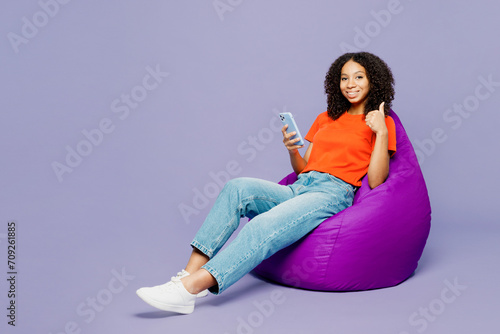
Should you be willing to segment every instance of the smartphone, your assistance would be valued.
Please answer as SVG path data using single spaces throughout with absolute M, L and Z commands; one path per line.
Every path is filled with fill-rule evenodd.
M 294 132 L 295 130 L 296 134 L 290 139 L 294 139 L 299 138 L 300 140 L 296 143 L 295 144 L 300 146 L 304 145 L 304 141 L 302 137 L 295 121 L 292 114 L 288 112 L 284 112 L 286 113 L 280 113 L 279 116 L 283 124 L 284 125 L 288 124 L 287 133 Z

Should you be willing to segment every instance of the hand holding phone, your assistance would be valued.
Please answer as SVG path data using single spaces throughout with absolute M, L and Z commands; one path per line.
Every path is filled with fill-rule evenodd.
M 288 133 L 294 132 L 296 133 L 292 138 L 291 136 L 290 140 L 295 140 L 293 139 L 299 138 L 299 141 L 294 144 L 296 145 L 303 146 L 304 144 L 303 138 L 301 135 L 297 125 L 294 119 L 292 114 L 288 112 L 284 113 L 280 113 L 279 115 L 280 119 L 281 120 L 283 125 L 288 125 L 287 132 Z

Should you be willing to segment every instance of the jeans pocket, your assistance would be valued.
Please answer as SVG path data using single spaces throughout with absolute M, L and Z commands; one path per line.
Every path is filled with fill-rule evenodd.
M 345 190 L 345 196 L 348 197 L 354 197 L 354 186 L 353 186 L 342 180 L 330 174 L 327 174 L 329 179 L 338 186 Z

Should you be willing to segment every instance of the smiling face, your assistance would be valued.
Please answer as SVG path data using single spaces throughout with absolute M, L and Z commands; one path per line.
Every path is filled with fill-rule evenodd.
M 365 104 L 369 91 L 369 82 L 367 77 L 365 68 L 352 60 L 350 60 L 344 64 L 341 71 L 340 88 L 342 93 L 351 104 L 351 110 L 355 113 L 363 113 Z

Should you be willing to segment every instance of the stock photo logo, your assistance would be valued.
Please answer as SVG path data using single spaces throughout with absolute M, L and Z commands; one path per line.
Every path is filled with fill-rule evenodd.
M 212 4 L 214 9 L 218 16 L 220 20 L 220 21 L 224 21 L 226 13 L 231 12 L 232 12 L 241 5 L 244 1 L 245 0 L 214 0 Z
M 193 195 L 190 203 L 183 202 L 178 205 L 178 209 L 182 216 L 185 223 L 190 225 L 191 221 L 191 216 L 196 216 L 210 204 L 210 200 L 216 198 L 226 183 L 233 177 L 240 175 L 243 170 L 242 163 L 235 160 L 229 160 L 226 164 L 224 169 L 216 172 L 210 171 L 208 174 L 210 180 L 200 189 L 196 187 L 192 189 Z M 262 128 L 254 135 L 250 135 L 244 140 L 238 144 L 236 150 L 240 158 L 244 158 L 245 163 L 250 163 L 255 160 L 259 153 L 266 149 L 269 144 L 273 142 L 276 134 L 281 134 L 281 121 L 277 115 L 281 112 L 276 108 L 271 111 L 274 113 L 267 126 Z M 283 112 L 286 112 L 286 106 L 283 106 Z
M 135 276 L 126 273 L 126 269 L 122 267 L 121 271 L 114 269 L 111 270 L 111 277 L 105 287 L 101 289 L 94 295 L 89 296 L 77 305 L 75 312 L 82 319 L 85 324 L 89 324 L 95 320 L 98 314 L 106 310 L 106 309 L 112 302 L 115 296 L 123 292 L 130 282 L 134 280 Z M 59 334 L 82 333 L 82 325 L 77 322 L 72 320 L 65 323 L 63 327 L 63 331 L 50 332 L 49 334 Z
M 105 136 L 110 134 L 115 130 L 116 125 L 111 118 L 105 117 L 100 120 L 97 127 L 90 130 L 84 128 L 81 132 L 82 138 L 73 148 L 70 144 L 65 146 L 66 155 L 63 162 L 53 161 L 51 165 L 55 175 L 60 183 L 63 182 L 63 175 L 72 173 L 74 169 L 81 165 L 85 157 L 88 157 L 95 149 L 103 143 Z M 158 63 L 155 67 L 147 66 L 145 69 L 147 73 L 143 77 L 141 83 L 133 87 L 128 94 L 123 92 L 120 97 L 113 100 L 110 105 L 111 112 L 118 115 L 118 117 L 122 122 L 130 116 L 131 110 L 137 109 L 142 101 L 144 101 L 152 91 L 156 90 L 169 74 L 168 72 L 163 72 Z
M 474 93 L 470 94 L 464 98 L 461 103 L 453 102 L 453 106 L 445 110 L 442 115 L 442 119 L 451 129 L 455 131 L 461 128 L 465 120 L 470 118 L 471 115 L 479 110 L 480 104 L 488 99 L 496 92 L 496 88 L 500 86 L 500 82 L 493 79 L 493 75 L 489 74 L 487 78 L 483 76 L 478 76 L 478 83 L 474 89 Z M 412 141 L 418 161 L 421 164 L 436 152 L 438 145 L 447 141 L 449 137 L 447 133 L 450 129 L 447 130 L 441 127 L 436 127 L 431 132 L 430 136 L 421 140 L 416 139 Z
M 388 27 L 394 17 L 402 13 L 404 8 L 400 0 L 389 0 L 387 3 L 386 8 L 377 11 L 373 10 L 370 11 L 370 16 L 373 18 L 362 27 L 356 26 L 352 29 L 354 30 L 353 45 L 344 41 L 339 44 L 340 49 L 344 52 L 357 52 L 369 46 L 373 39 L 380 35 L 383 30 Z
M 62 7 L 70 2 L 72 0 L 40 0 L 38 2 L 39 10 L 38 10 L 28 17 L 24 15 L 21 19 L 22 24 L 19 30 L 20 34 L 11 31 L 7 35 L 7 37 L 13 50 L 17 54 L 20 50 L 20 46 L 28 44 L 32 40 L 40 33 L 41 29 L 48 25 L 50 21 L 58 15 Z
M 428 329 L 430 324 L 438 320 L 440 315 L 441 315 L 448 309 L 450 305 L 456 302 L 458 298 L 468 287 L 467 285 L 460 284 L 456 276 L 452 282 L 446 278 L 443 282 L 444 286 L 439 295 L 439 296 L 429 301 L 427 305 L 419 307 L 417 311 L 413 312 L 408 319 L 408 324 L 414 328 L 417 333 L 423 333 Z M 398 334 L 411 334 L 407 331 L 403 331 Z
M 282 291 L 276 289 L 270 292 L 269 298 L 261 301 L 254 300 L 252 303 L 255 309 L 250 312 L 245 316 L 238 316 L 236 320 L 238 322 L 235 333 L 240 334 L 250 334 L 255 333 L 255 330 L 261 327 L 265 323 L 266 319 L 271 317 L 275 313 L 277 306 L 284 304 L 286 301 L 286 297 Z M 223 334 L 231 334 L 226 332 Z

